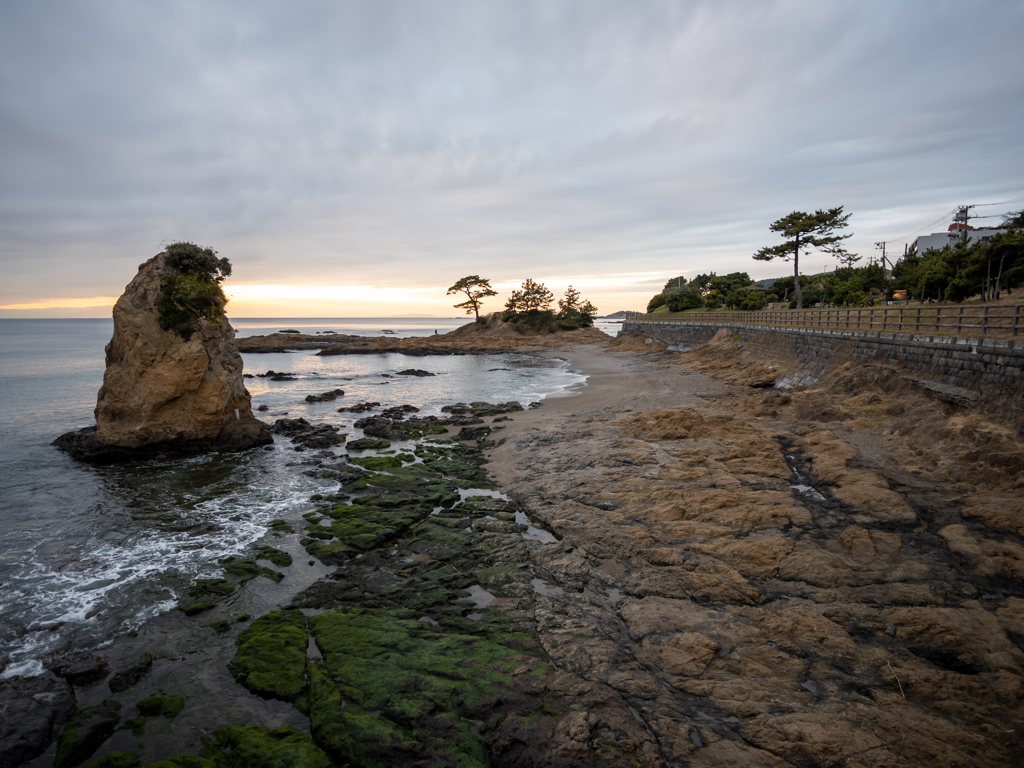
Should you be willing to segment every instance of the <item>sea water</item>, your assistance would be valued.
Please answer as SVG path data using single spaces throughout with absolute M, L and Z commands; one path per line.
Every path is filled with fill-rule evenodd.
M 303 475 L 286 440 L 278 438 L 274 449 L 98 466 L 75 462 L 49 444 L 60 434 L 94 423 L 93 411 L 104 368 L 104 347 L 112 334 L 112 320 L 0 320 L 0 657 L 0 677 L 39 673 L 43 656 L 57 651 L 96 648 L 177 605 L 193 578 L 219 576 L 216 559 L 238 554 L 266 534 L 268 521 L 305 512 L 312 494 L 332 490 L 336 483 Z M 380 402 L 382 407 L 407 404 L 421 408 L 420 415 L 440 414 L 443 405 L 461 401 L 538 402 L 580 386 L 586 378 L 568 371 L 565 361 L 519 353 L 414 357 L 390 354 L 318 357 L 315 351 L 243 355 L 245 372 L 253 375 L 273 370 L 292 374 L 294 380 L 277 382 L 258 377 L 245 379 L 255 407 L 264 404 L 269 409 L 256 415 L 268 421 L 301 416 L 314 423 L 330 422 L 357 438 L 353 422 L 363 414 L 338 413 L 338 407 L 366 401 Z M 357 319 L 233 319 L 239 337 L 282 330 L 329 331 L 375 336 L 388 329 L 397 337 L 443 333 L 466 322 L 462 320 L 391 318 Z M 341 388 L 346 394 L 333 402 L 306 403 L 305 396 Z M 403 376 L 400 371 L 411 368 L 428 371 L 433 376 Z

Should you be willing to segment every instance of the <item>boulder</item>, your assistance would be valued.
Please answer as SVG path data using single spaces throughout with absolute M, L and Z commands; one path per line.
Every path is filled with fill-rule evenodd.
M 178 332 L 163 329 L 157 318 L 157 303 L 161 290 L 161 276 L 177 272 L 165 263 L 165 253 L 146 261 L 113 308 L 114 334 L 106 349 L 106 368 L 95 411 L 97 424 L 94 432 L 82 431 L 65 435 L 55 443 L 76 458 L 88 460 L 113 460 L 166 451 L 187 452 L 242 450 L 272 442 L 269 427 L 252 415 L 250 395 L 243 384 L 241 357 L 234 343 L 234 332 L 223 313 L 217 319 L 198 318 L 187 341 Z
M 45 675 L 31 678 L 15 677 L 0 682 L 0 761 L 0 765 L 13 767 L 21 765 L 43 753 L 68 721 L 75 715 L 77 710 L 74 692 L 68 683 L 53 676 Z

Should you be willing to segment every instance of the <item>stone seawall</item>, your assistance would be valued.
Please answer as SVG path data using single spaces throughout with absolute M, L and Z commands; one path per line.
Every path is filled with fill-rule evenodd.
M 998 416 L 1005 422 L 1024 427 L 1024 340 L 1014 341 L 830 329 L 775 328 L 755 325 L 688 322 L 684 323 L 625 321 L 620 335 L 642 335 L 685 349 L 709 342 L 719 330 L 726 329 L 739 337 L 745 357 L 782 359 L 788 363 L 786 373 L 776 382 L 780 385 L 804 385 L 813 383 L 830 368 L 849 362 L 873 363 L 901 369 L 905 375 L 944 400 L 979 407 Z

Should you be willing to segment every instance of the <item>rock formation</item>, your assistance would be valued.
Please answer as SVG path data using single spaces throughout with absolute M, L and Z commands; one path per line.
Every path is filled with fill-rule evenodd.
M 77 458 L 89 460 L 111 460 L 166 451 L 192 452 L 241 450 L 272 442 L 269 427 L 254 417 L 249 393 L 243 385 L 242 360 L 234 342 L 234 332 L 223 313 L 216 323 L 204 317 L 197 318 L 188 341 L 174 331 L 163 329 L 158 321 L 156 304 L 161 292 L 161 275 L 175 273 L 162 252 L 143 264 L 114 307 L 114 334 L 106 349 L 106 368 L 96 407 L 96 427 L 62 436 L 54 443 Z

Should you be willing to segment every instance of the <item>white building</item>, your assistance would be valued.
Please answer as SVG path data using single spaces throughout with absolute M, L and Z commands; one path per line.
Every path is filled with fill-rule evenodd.
M 910 249 L 916 249 L 918 255 L 922 255 L 926 251 L 930 249 L 940 250 L 947 245 L 953 246 L 966 233 L 966 239 L 969 243 L 977 240 L 988 241 L 993 236 L 1004 230 L 993 228 L 976 228 L 959 223 L 950 224 L 947 232 L 938 233 L 922 236 L 916 239 Z

